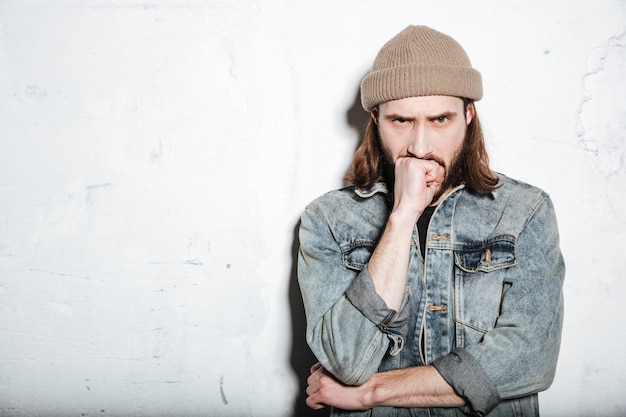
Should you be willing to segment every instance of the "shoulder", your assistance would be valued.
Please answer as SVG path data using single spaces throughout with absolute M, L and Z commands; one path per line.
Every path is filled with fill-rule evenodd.
M 330 191 L 316 198 L 307 205 L 306 210 L 322 213 L 352 212 L 385 210 L 388 205 L 389 199 L 387 189 L 383 183 L 377 183 L 373 187 L 366 189 L 360 189 L 353 186 L 348 186 L 338 189 Z
M 498 173 L 499 180 L 498 187 L 496 191 L 497 196 L 498 190 L 502 190 L 503 192 L 510 193 L 525 195 L 541 195 L 547 198 L 547 193 L 540 188 L 534 185 L 512 178 L 500 173 Z
M 498 187 L 493 193 L 486 195 L 479 195 L 468 191 L 462 193 L 455 205 L 454 213 L 455 219 L 455 229 L 458 239 L 472 241 L 491 238 L 495 236 L 504 235 L 518 236 L 539 211 L 549 213 L 552 209 L 548 194 L 540 188 L 522 181 L 511 178 L 498 173 L 499 180 Z
M 358 235 L 363 238 L 377 236 L 381 228 L 386 223 L 391 207 L 389 197 L 384 186 L 364 190 L 350 186 L 328 192 L 318 197 L 309 203 L 301 216 L 302 224 L 312 228 L 321 226 L 330 229 L 335 237 L 343 236 L 349 239 L 356 239 Z
M 525 212 L 532 212 L 542 205 L 545 200 L 549 199 L 549 195 L 542 189 L 536 186 L 507 176 L 503 174 L 498 173 L 499 179 L 498 187 L 494 193 L 494 199 L 498 205 L 502 205 L 510 210 L 515 210 Z
M 539 204 L 548 197 L 548 194 L 540 188 L 525 182 L 512 178 L 497 172 L 498 180 L 496 188 L 493 192 L 486 194 L 479 194 L 469 191 L 463 192 L 462 205 L 468 205 L 474 207 L 483 207 L 490 210 L 498 208 L 505 209 L 509 209 L 519 204 L 524 205 L 534 205 Z

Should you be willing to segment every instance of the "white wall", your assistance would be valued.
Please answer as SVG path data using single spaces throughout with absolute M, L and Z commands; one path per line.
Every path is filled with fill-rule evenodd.
M 485 98 L 479 104 L 494 168 L 547 189 L 556 203 L 567 265 L 566 318 L 561 356 L 555 385 L 540 397 L 544 416 L 626 416 L 625 302 L 626 285 L 622 263 L 626 229 L 625 185 L 626 79 L 626 3 L 622 0 L 406 1 L 171 0 L 21 0 L 0 0 L 0 416 L 107 416 L 293 416 L 307 413 L 302 404 L 302 379 L 312 359 L 303 344 L 302 311 L 293 271 L 295 226 L 305 203 L 340 184 L 358 139 L 358 85 L 382 43 L 409 24 L 425 24 L 451 34 L 463 44 L 485 79 Z

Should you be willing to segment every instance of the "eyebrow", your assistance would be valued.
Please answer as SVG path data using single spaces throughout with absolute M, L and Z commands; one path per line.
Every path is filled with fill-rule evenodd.
M 411 120 L 415 119 L 413 117 L 405 116 L 396 113 L 392 113 L 384 116 L 385 119 L 388 120 L 400 119 L 407 120 Z
M 443 111 L 443 112 L 435 114 L 431 116 L 425 116 L 429 120 L 434 120 L 443 117 L 453 118 L 459 113 L 452 111 Z M 401 114 L 397 113 L 391 113 L 384 116 L 386 120 L 402 119 L 405 120 L 415 120 L 415 117 L 409 116 L 405 116 Z
M 427 117 L 430 120 L 434 120 L 443 117 L 453 118 L 454 117 L 457 115 L 457 112 L 451 111 L 444 111 L 442 113 Z

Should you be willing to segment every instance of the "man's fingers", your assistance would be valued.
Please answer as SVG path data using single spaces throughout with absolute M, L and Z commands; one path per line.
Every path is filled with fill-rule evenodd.
M 319 390 L 321 386 L 320 379 L 325 375 L 323 367 L 318 363 L 311 367 L 311 373 L 307 379 L 307 384 L 308 386 L 306 390 L 306 394 L 310 396 L 315 393 Z
M 425 176 L 427 183 L 435 182 L 440 183 L 443 181 L 445 171 L 443 167 L 441 165 L 437 164 L 436 164 L 426 171 Z
M 316 363 L 310 368 L 311 374 L 307 379 L 307 385 L 306 392 L 307 396 L 306 403 L 310 408 L 317 410 L 324 408 L 325 404 L 319 402 L 319 395 L 318 393 L 321 387 L 320 379 L 324 376 L 324 369 L 320 363 Z
M 313 365 L 312 365 L 310 369 L 310 373 L 312 374 L 322 367 L 321 363 L 318 362 Z
M 307 394 L 309 394 L 309 388 L 311 388 L 313 386 L 317 387 L 319 386 L 318 381 L 320 377 L 319 376 L 317 373 L 312 373 L 307 379 L 307 383 L 308 387 L 307 390 Z
M 441 164 L 434 160 L 427 160 L 410 157 L 406 157 L 400 158 L 396 161 L 396 174 L 397 176 L 404 172 L 410 175 L 415 175 L 415 173 L 420 172 L 426 182 L 442 182 L 445 172 L 445 170 Z
M 308 397 L 306 400 L 306 405 L 315 410 L 319 410 L 324 408 L 326 406 L 323 404 L 318 403 L 311 399 L 311 397 Z
M 410 157 L 402 157 L 395 160 L 395 183 L 394 188 L 395 196 L 394 205 L 405 210 L 414 215 L 420 215 L 426 206 L 430 205 L 435 195 L 439 190 L 444 180 L 445 174 L 445 170 L 441 164 L 435 160 L 427 160 Z

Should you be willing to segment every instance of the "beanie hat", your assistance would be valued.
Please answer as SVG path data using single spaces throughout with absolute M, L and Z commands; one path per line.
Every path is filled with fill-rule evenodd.
M 425 26 L 408 26 L 384 45 L 376 57 L 371 71 L 361 82 L 361 102 L 364 109 L 369 112 L 377 105 L 384 102 L 410 97 L 432 95 L 445 95 L 478 100 L 482 99 L 482 79 L 480 73 L 471 67 L 470 61 L 466 53 L 459 43 L 449 36 Z

